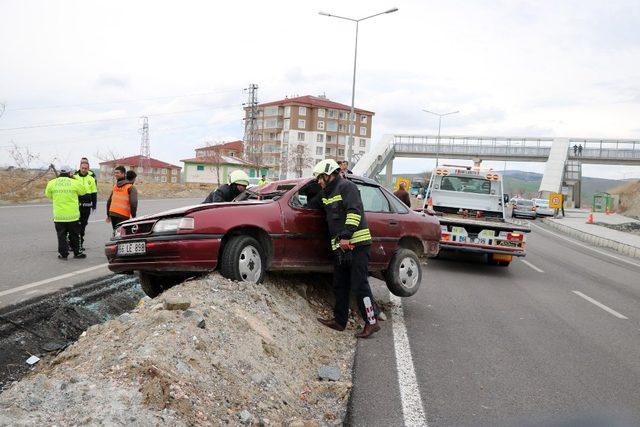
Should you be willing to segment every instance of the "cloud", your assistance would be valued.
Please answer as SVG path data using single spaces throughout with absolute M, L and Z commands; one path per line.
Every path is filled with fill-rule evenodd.
M 103 74 L 98 77 L 95 84 L 97 88 L 102 89 L 117 89 L 123 91 L 130 88 L 130 80 L 127 76 Z

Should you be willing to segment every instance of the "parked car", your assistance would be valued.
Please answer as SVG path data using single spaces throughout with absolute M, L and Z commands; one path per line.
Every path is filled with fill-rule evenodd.
M 550 208 L 549 205 L 549 201 L 545 199 L 533 199 L 534 204 L 536 208 L 536 215 L 539 216 L 553 216 L 555 212 L 554 213 L 554 209 Z
M 323 210 L 308 208 L 308 202 L 322 191 L 316 181 L 308 178 L 274 182 L 246 191 L 232 202 L 189 206 L 122 222 L 105 248 L 110 270 L 119 273 L 138 272 L 143 290 L 152 298 L 182 280 L 185 274 L 218 270 L 226 277 L 237 281 L 262 282 L 266 271 L 293 270 L 308 272 L 332 271 L 332 261 L 328 231 Z M 439 250 L 440 226 L 437 218 L 428 213 L 411 211 L 398 199 L 374 181 L 350 174 L 349 179 L 357 185 L 361 194 L 372 239 L 371 254 L 369 267 L 372 274 L 384 280 L 392 293 L 399 296 L 411 296 L 419 289 L 422 274 L 419 256 L 436 256 Z
M 512 216 L 515 218 L 522 217 L 534 219 L 536 218 L 536 207 L 533 201 L 528 199 L 515 198 L 511 200 L 512 210 Z

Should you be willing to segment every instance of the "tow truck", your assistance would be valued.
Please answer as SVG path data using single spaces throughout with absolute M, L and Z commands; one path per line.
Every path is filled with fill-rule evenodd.
M 486 254 L 487 262 L 492 265 L 507 267 L 515 257 L 524 257 L 526 253 L 526 242 L 525 235 L 532 230 L 526 223 L 508 219 L 506 207 L 509 197 L 504 193 L 502 176 L 491 169 L 484 169 L 476 167 L 446 165 L 438 168 L 431 174 L 423 210 L 438 216 L 441 226 L 440 249 L 444 250 L 482 254 Z

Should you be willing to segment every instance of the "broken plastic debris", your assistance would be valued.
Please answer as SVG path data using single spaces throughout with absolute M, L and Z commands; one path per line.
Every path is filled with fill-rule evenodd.
M 40 360 L 41 359 L 34 355 L 31 355 L 26 361 L 27 364 L 32 365 L 33 365 L 40 361 Z

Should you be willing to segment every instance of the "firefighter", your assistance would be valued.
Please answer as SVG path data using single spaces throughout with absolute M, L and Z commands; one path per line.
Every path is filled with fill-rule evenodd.
M 83 253 L 80 244 L 80 211 L 78 202 L 79 198 L 86 194 L 86 187 L 79 181 L 71 177 L 73 172 L 70 166 L 60 166 L 59 177 L 49 181 L 44 192 L 46 197 L 52 199 L 53 205 L 53 217 L 58 243 L 58 258 L 62 260 L 67 260 L 69 253 L 69 244 L 74 254 L 74 258 L 86 258 L 86 254 Z
M 249 184 L 249 177 L 243 170 L 235 170 L 229 174 L 229 184 L 224 184 L 220 186 L 215 190 L 211 192 L 203 202 L 204 203 L 216 203 L 229 202 L 235 199 L 240 194 L 244 192 Z
M 96 210 L 97 206 L 97 185 L 94 174 L 90 171 L 88 161 L 81 160 L 80 168 L 74 175 L 74 179 L 79 180 L 86 189 L 86 194 L 79 197 L 80 223 L 80 246 L 84 252 L 84 240 L 85 232 L 91 212 Z
M 136 216 L 138 204 L 138 197 L 136 188 L 126 178 L 126 169 L 122 166 L 117 166 L 114 170 L 114 176 L 116 179 L 116 183 L 113 188 L 112 192 L 107 202 L 107 215 L 106 222 L 111 222 L 114 231 L 120 223 Z
M 353 289 L 357 299 L 358 308 L 365 323 L 364 329 L 355 334 L 359 338 L 367 338 L 380 329 L 373 306 L 374 302 L 368 279 L 368 264 L 370 255 L 371 237 L 365 217 L 360 192 L 355 184 L 341 176 L 341 169 L 337 162 L 332 159 L 325 159 L 314 167 L 313 174 L 322 188 L 322 203 L 326 216 L 334 258 L 334 270 L 333 285 L 336 302 L 332 319 L 317 318 L 325 326 L 340 331 L 345 329 L 348 319 L 350 291 Z

